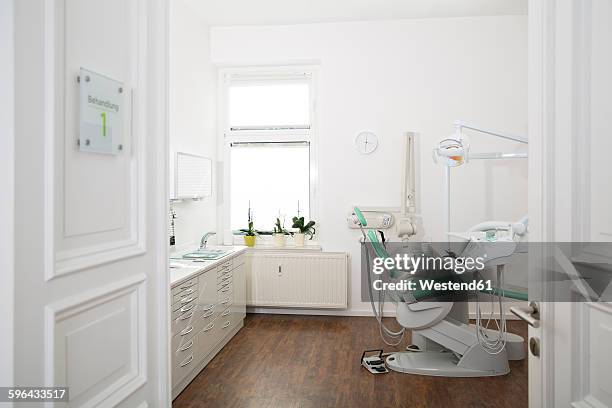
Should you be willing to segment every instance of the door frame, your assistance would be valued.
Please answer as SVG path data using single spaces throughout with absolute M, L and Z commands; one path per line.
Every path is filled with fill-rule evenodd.
M 554 242 L 555 232 L 553 211 L 555 199 L 555 164 L 554 159 L 556 135 L 555 96 L 554 92 L 555 74 L 555 12 L 556 0 L 529 0 L 528 13 L 528 115 L 529 139 L 528 152 L 529 156 L 528 167 L 529 176 L 528 189 L 528 212 L 530 216 L 530 242 Z M 537 328 L 529 327 L 528 337 L 540 339 L 540 357 L 535 357 L 530 351 L 528 357 L 528 392 L 529 406 L 546 408 L 554 405 L 554 387 L 553 378 L 550 374 L 554 372 L 554 338 L 546 335 L 552 330 L 542 330 L 541 326 Z M 554 323 L 554 307 L 550 307 L 544 302 L 540 303 L 540 320 L 548 327 Z M 536 258 L 530 256 L 529 271 L 542 270 L 546 267 L 545 263 L 546 255 Z M 539 358 L 547 364 L 540 364 Z
M 589 2 L 577 4 L 571 0 L 529 0 L 529 68 L 528 75 L 529 137 L 529 190 L 530 242 L 553 242 L 589 241 L 590 220 L 578 219 L 575 215 L 588 204 L 586 195 L 582 191 L 588 183 L 584 172 L 577 172 L 573 164 L 586 160 L 587 150 L 573 139 L 575 134 L 589 135 L 585 126 L 588 107 L 589 90 L 585 86 L 588 73 L 583 64 L 590 60 L 590 49 L 587 42 L 588 30 L 584 17 L 589 9 Z M 542 323 L 539 328 L 529 328 L 529 336 L 540 340 L 540 358 L 529 355 L 529 407 L 554 407 L 556 395 L 569 390 L 555 390 L 555 318 L 560 321 L 563 309 L 553 302 L 540 302 L 540 318 Z M 549 253 L 541 253 L 536 259 L 530 257 L 530 271 L 544 271 L 551 268 L 548 262 L 554 257 Z M 541 287 L 538 299 L 547 299 L 546 287 Z M 572 192 L 565 188 L 558 188 L 570 182 Z M 559 165 L 559 157 L 564 158 L 563 165 Z M 567 84 L 563 88 L 556 84 Z M 530 285 L 530 292 L 535 288 Z M 556 309 L 559 316 L 555 317 Z
M 14 143 L 15 138 L 14 125 L 14 6 L 14 0 L 0 0 L 0 48 L 1 60 L 7 62 L 0 65 L 0 96 L 0 122 L 4 127 L 0 141 L 0 170 L 2 198 L 0 202 L 0 213 L 4 214 L 5 226 L 0 237 L 0 353 L 5 363 L 0 366 L 0 386 L 8 386 L 13 385 L 14 343 L 14 229 L 14 162 L 15 158 Z
M 169 254 L 167 221 L 169 212 L 169 109 L 168 103 L 169 87 L 169 46 L 170 0 L 147 0 L 151 11 L 147 29 L 149 40 L 149 63 L 150 73 L 147 86 L 154 97 L 149 98 L 150 110 L 153 114 L 154 120 L 148 121 L 152 129 L 148 134 L 156 139 L 155 161 L 162 165 L 155 166 L 157 174 L 156 180 L 163 180 L 154 187 L 157 198 L 153 206 L 158 229 L 154 235 L 159 238 L 152 247 L 157 256 L 155 279 L 152 283 L 156 294 L 154 298 L 162 301 L 155 305 L 161 322 L 157 327 L 157 332 L 147 332 L 149 344 L 156 344 L 156 348 L 147 350 L 147 360 L 158 360 L 156 378 L 149 383 L 157 387 L 157 401 L 152 406 L 172 406 L 171 387 L 171 340 Z M 152 342 L 151 335 L 157 340 Z

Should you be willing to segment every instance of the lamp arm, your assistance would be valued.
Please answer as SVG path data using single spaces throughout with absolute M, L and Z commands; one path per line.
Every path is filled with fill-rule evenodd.
M 486 134 L 521 143 L 528 144 L 528 140 L 525 136 L 513 135 L 505 133 L 483 129 L 460 121 L 455 121 L 454 125 L 458 130 L 460 134 L 463 128 Z

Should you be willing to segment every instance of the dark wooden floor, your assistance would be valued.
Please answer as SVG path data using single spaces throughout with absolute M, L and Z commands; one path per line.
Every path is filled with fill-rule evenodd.
M 174 402 L 173 408 L 220 407 L 421 407 L 465 408 L 469 407 L 514 408 L 527 407 L 527 361 L 511 362 L 511 374 L 500 377 L 463 379 L 459 378 L 429 377 L 397 373 L 373 375 L 360 367 L 359 360 L 363 349 L 383 347 L 374 318 L 355 317 L 269 315 L 248 315 L 243 329 L 233 338 Z M 525 337 L 527 330 L 524 323 L 511 320 L 508 324 L 508 330 Z M 388 347 L 384 347 L 385 351 L 393 351 Z

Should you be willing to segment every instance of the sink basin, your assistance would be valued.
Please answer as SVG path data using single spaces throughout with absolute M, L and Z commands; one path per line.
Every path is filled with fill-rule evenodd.
M 211 260 L 215 260 L 221 258 L 231 251 L 230 250 L 222 249 L 208 249 L 204 248 L 196 251 L 185 254 L 181 257 L 184 259 L 196 259 Z

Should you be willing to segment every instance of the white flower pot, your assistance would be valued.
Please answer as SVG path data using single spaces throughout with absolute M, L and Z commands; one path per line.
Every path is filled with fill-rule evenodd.
M 301 233 L 294 233 L 293 238 L 294 236 L 294 244 L 296 247 L 300 247 L 304 246 L 305 238 L 305 234 Z
M 285 239 L 285 234 L 280 234 L 276 233 L 274 234 L 273 235 L 273 242 L 275 247 L 281 247 L 285 246 L 285 242 L 286 238 Z

